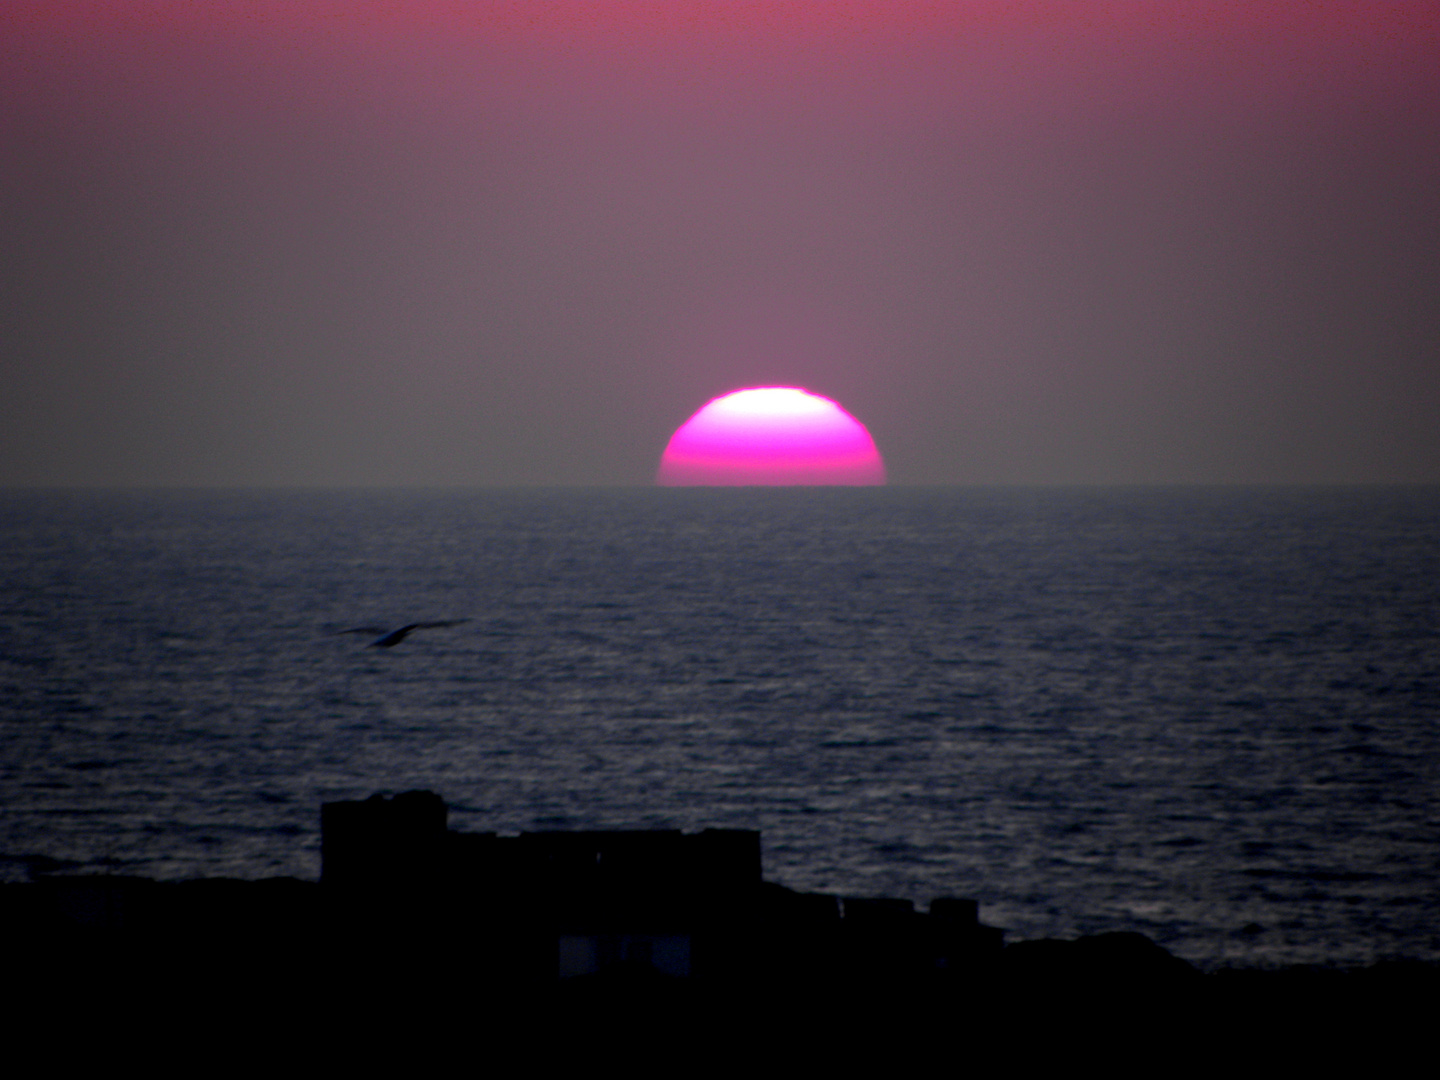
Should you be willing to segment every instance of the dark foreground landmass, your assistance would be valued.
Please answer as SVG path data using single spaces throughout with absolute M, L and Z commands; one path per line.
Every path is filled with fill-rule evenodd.
M 1203 973 L 1135 932 L 1004 945 L 1002 931 L 981 924 L 974 901 L 939 897 L 922 913 L 908 901 L 798 893 L 761 879 L 759 833 L 739 830 L 535 833 L 512 837 L 451 832 L 443 800 L 427 791 L 323 807 L 322 879 L 154 881 L 137 877 L 40 875 L 33 882 L 0 886 L 8 1021 L 19 1031 L 32 1022 L 91 1028 L 209 1030 L 252 1041 L 282 1032 L 326 1033 L 336 1052 L 358 1053 L 385 1033 L 427 1031 L 429 1039 L 536 1040 L 534 1054 L 555 1053 L 582 1032 L 600 1048 L 683 1037 L 722 1055 L 756 1042 L 813 1040 L 829 1053 L 850 1045 L 1010 1044 L 1017 1053 L 1065 1044 L 1100 1051 L 1181 1038 L 1203 1048 L 1251 1036 L 1306 1047 L 1406 1044 L 1429 1026 L 1440 997 L 1440 966 L 1397 961 L 1348 970 L 1310 966 Z

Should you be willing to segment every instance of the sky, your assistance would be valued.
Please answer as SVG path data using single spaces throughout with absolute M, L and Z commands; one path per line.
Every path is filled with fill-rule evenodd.
M 896 484 L 1440 483 L 1440 3 L 1424 2 L 653 0 L 0 2 L 0 486 L 648 485 L 670 434 L 710 398 L 747 386 L 800 386 L 836 400 L 869 427 Z

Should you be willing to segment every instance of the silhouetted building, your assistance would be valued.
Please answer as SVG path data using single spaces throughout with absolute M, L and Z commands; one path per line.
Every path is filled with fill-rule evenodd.
M 355 928 L 357 940 L 399 935 L 413 944 L 441 929 L 452 948 L 460 942 L 492 977 L 533 981 L 621 972 L 710 979 L 741 978 L 763 973 L 809 979 L 846 972 L 897 977 L 953 968 L 1000 949 L 1001 931 L 979 925 L 973 901 L 937 900 L 929 916 L 918 914 L 909 900 L 845 899 L 801 893 L 763 882 L 759 832 L 711 828 L 692 835 L 673 830 L 463 834 L 447 830 L 445 803 L 434 793 L 417 791 L 360 801 L 328 803 L 322 809 L 322 882 L 340 919 Z

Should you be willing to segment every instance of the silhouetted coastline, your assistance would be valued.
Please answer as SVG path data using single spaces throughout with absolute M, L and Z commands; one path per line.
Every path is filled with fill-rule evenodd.
M 1107 1015 L 1169 1025 L 1195 1021 L 1244 1024 L 1261 1014 L 1271 1023 L 1312 1024 L 1322 1017 L 1395 1021 L 1440 999 L 1440 966 L 1419 962 L 1388 962 L 1347 970 L 1311 966 L 1202 972 L 1138 933 L 1122 931 L 1071 939 L 1003 943 L 1003 931 L 981 923 L 974 900 L 936 897 L 922 913 L 908 900 L 796 892 L 761 878 L 759 833 L 743 830 L 524 833 L 514 837 L 450 831 L 444 800 L 428 791 L 323 806 L 322 879 L 156 881 L 142 877 L 36 874 L 31 882 L 0 886 L 0 913 L 12 944 L 10 985 L 75 1010 L 113 1014 L 160 1002 L 170 1011 L 241 1010 L 336 1018 L 406 1010 L 501 1017 L 564 1014 L 600 1023 L 612 1010 L 635 1010 L 689 1027 L 731 1022 L 747 1010 L 836 1024 L 852 1016 L 979 1027 L 1045 1017 L 1047 1023 Z

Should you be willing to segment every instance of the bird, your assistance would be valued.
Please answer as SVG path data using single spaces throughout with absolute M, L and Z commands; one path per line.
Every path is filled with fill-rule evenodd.
M 389 648 L 401 643 L 413 630 L 455 626 L 470 620 L 467 619 L 416 622 L 407 624 L 393 630 L 382 627 L 356 627 L 336 632 L 340 634 L 377 634 L 381 635 L 369 643 L 369 647 Z

